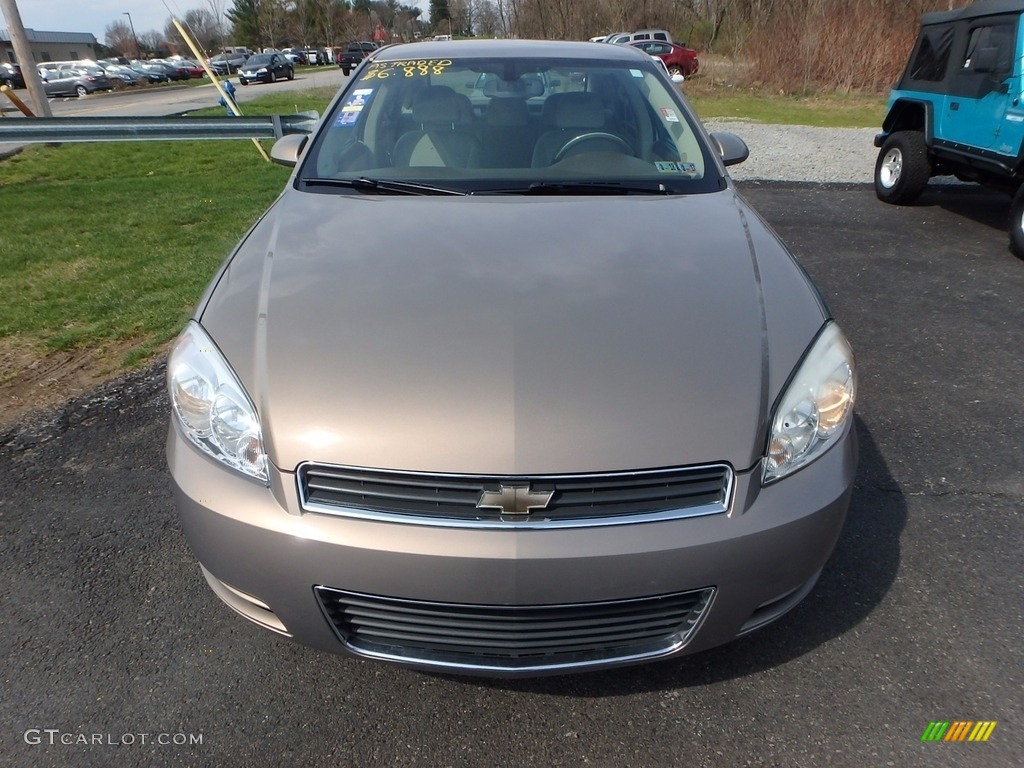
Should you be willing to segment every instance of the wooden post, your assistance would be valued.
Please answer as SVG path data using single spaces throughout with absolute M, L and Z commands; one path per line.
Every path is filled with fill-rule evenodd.
M 35 110 L 35 114 L 42 117 L 53 117 L 42 81 L 39 75 L 28 39 L 15 0 L 0 0 L 0 4 L 6 21 L 14 51 Z

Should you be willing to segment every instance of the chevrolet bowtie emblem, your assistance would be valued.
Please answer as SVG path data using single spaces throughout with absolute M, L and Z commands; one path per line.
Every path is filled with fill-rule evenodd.
M 475 507 L 482 509 L 500 509 L 502 515 L 529 515 L 532 510 L 546 508 L 555 491 L 532 491 L 528 485 L 508 485 L 502 484 L 499 491 L 483 490 Z

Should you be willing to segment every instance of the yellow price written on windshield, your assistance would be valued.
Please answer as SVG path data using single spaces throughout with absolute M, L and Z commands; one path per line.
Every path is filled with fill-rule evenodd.
M 361 80 L 384 79 L 391 77 L 404 77 L 408 78 L 442 74 L 453 62 L 449 59 L 420 59 L 371 63 Z

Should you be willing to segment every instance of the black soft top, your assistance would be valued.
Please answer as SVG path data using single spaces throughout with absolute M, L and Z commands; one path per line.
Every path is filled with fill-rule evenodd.
M 922 26 L 926 26 L 987 16 L 1024 12 L 1024 0 L 979 0 L 964 8 L 952 11 L 927 13 L 922 16 Z

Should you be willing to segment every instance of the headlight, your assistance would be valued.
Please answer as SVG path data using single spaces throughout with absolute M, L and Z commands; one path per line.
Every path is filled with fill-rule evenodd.
M 191 322 L 176 341 L 168 362 L 168 385 L 174 413 L 186 436 L 203 451 L 239 472 L 266 482 L 268 478 L 267 463 L 258 415 L 240 383 L 212 341 L 197 323 Z
M 855 360 L 851 347 L 837 325 L 829 322 L 820 334 L 797 370 L 776 409 L 764 461 L 763 482 L 767 484 L 782 478 L 819 457 L 840 438 L 852 416 L 856 390 Z
M 264 67 L 259 69 L 256 72 L 256 74 L 266 74 L 268 69 Z

